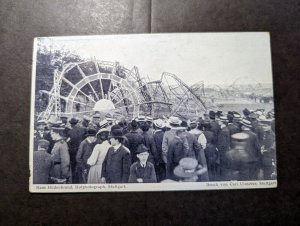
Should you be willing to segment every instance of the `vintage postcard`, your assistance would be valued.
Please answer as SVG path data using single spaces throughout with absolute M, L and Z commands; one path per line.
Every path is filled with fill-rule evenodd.
M 31 109 L 30 146 L 30 192 L 46 193 L 73 192 L 154 191 L 236 189 L 271 188 L 277 187 L 275 124 L 270 42 L 270 34 L 265 32 L 245 32 L 241 33 L 193 33 L 147 34 L 53 37 L 34 38 Z

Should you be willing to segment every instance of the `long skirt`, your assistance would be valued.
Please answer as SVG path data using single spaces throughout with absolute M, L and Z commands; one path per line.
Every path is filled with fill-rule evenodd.
M 101 183 L 101 178 L 102 164 L 99 164 L 91 166 L 89 170 L 88 179 L 87 183 L 90 184 Z

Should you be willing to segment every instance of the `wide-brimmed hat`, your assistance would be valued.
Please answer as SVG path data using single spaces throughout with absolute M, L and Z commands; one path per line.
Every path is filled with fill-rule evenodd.
M 231 134 L 232 139 L 236 141 L 244 141 L 248 139 L 249 137 L 249 135 L 245 133 L 236 133 L 232 135 Z
M 97 132 L 95 129 L 90 128 L 87 130 L 87 134 L 86 132 L 85 137 L 92 136 L 96 136 Z
M 113 131 L 112 129 L 110 136 L 107 138 L 122 138 L 123 139 L 124 138 L 123 133 L 121 129 L 114 129 Z
M 244 126 L 249 127 L 247 128 L 252 128 L 252 125 L 250 121 L 246 119 L 242 119 L 240 123 Z
M 69 121 L 69 123 L 73 125 L 78 123 L 79 120 L 75 118 L 71 118 Z
M 179 161 L 179 165 L 175 167 L 174 171 L 174 175 L 181 178 L 187 178 L 197 176 L 197 170 L 198 162 L 196 159 L 190 158 L 184 158 Z
M 99 128 L 104 128 L 108 126 L 109 125 L 109 121 L 106 119 L 105 119 L 99 122 Z
M 149 148 L 147 148 L 144 144 L 140 144 L 137 149 L 135 153 L 138 154 L 145 152 L 149 152 Z
M 227 116 L 221 115 L 223 116 L 220 116 L 219 120 L 222 122 L 228 122 L 228 120 Z
M 152 122 L 153 120 L 153 118 L 149 116 L 147 116 L 146 119 L 147 122 Z
M 158 120 L 154 120 L 153 122 L 155 126 L 156 127 L 162 129 L 165 127 L 165 124 L 163 120 L 161 119 L 156 119 Z
M 146 117 L 142 115 L 139 115 L 138 118 L 137 116 L 135 120 L 138 122 L 146 121 Z
M 241 115 L 239 113 L 235 113 L 234 111 L 233 115 L 233 119 L 236 120 L 241 120 Z
M 47 121 L 45 120 L 38 120 L 36 124 L 38 126 L 43 125 L 47 125 Z
M 97 132 L 96 136 L 101 135 L 99 134 L 106 132 L 104 133 L 109 133 L 110 131 L 106 128 L 102 128 Z
M 55 132 L 60 131 L 64 131 L 65 129 L 65 125 L 61 122 L 63 121 L 58 121 L 54 123 L 53 122 L 51 126 L 51 130 Z
M 178 117 L 171 116 L 168 120 L 168 125 L 169 123 L 170 128 L 180 127 L 182 122 Z

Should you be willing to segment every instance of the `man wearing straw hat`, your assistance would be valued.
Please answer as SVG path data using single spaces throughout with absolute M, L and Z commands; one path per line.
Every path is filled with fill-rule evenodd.
M 164 135 L 162 145 L 162 153 L 164 162 L 167 163 L 168 150 L 171 142 L 177 135 L 177 131 L 181 129 L 181 130 L 184 129 L 185 131 L 185 128 L 182 128 L 181 125 L 182 121 L 177 117 L 171 116 L 168 121 L 167 123 L 170 128 L 171 128 L 170 130 L 165 132 Z M 186 151 L 187 153 L 189 148 L 186 138 L 182 137 L 183 145 Z

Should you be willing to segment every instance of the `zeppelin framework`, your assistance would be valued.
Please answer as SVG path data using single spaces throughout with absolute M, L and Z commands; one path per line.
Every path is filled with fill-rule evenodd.
M 120 65 L 120 62 L 113 62 L 93 60 L 84 62 L 66 64 L 61 71 L 55 70 L 53 80 L 53 88 L 49 91 L 39 91 L 49 95 L 49 101 L 45 111 L 39 113 L 37 119 L 48 119 L 53 115 L 58 117 L 64 115 L 70 117 L 79 117 L 85 115 L 91 115 L 97 112 L 109 113 L 114 117 L 120 116 L 131 117 L 136 117 L 141 114 L 156 117 L 164 116 L 168 117 L 173 116 L 189 117 L 206 111 L 208 107 L 208 102 L 201 94 L 198 89 L 203 89 L 203 83 L 197 86 L 197 89 L 190 87 L 175 75 L 165 72 L 161 75 L 161 79 L 154 81 L 141 76 L 137 67 L 134 67 L 130 70 Z

